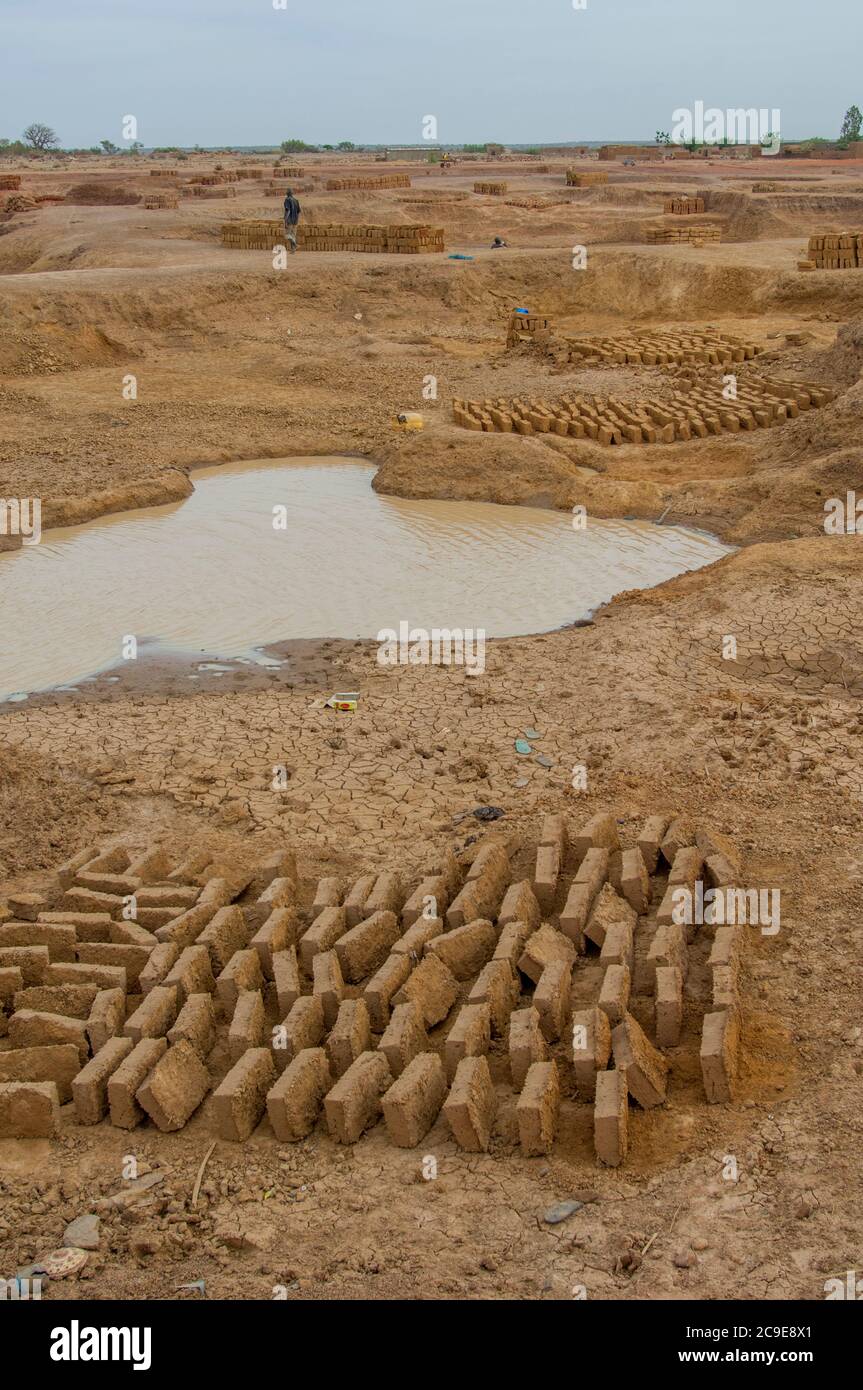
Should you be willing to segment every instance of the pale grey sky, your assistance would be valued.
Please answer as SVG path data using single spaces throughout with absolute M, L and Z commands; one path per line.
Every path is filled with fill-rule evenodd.
M 17 138 L 28 122 L 42 120 L 55 128 L 65 146 L 90 146 L 107 137 L 122 145 L 121 119 L 135 114 L 144 145 L 274 144 L 293 136 L 316 142 L 420 143 L 424 115 L 437 116 L 440 142 L 651 139 L 657 128 L 671 130 L 673 110 L 701 100 L 709 107 L 781 109 L 783 137 L 836 136 L 846 107 L 863 103 L 863 7 L 860 0 L 602 0 L 586 0 L 586 9 L 574 9 L 573 0 L 283 0 L 217 0 L 0 0 L 0 137 Z

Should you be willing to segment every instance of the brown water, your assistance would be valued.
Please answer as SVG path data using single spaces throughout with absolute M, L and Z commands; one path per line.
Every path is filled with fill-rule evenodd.
M 586 530 L 575 530 L 568 513 L 485 503 L 409 500 L 379 496 L 369 486 L 375 469 L 346 459 L 251 462 L 198 472 L 193 495 L 179 504 L 136 511 L 44 534 L 40 544 L 0 556 L 0 699 L 66 684 L 121 662 L 127 637 L 137 638 L 139 662 L 177 651 L 219 657 L 254 655 L 266 644 L 298 637 L 370 638 L 405 621 L 416 627 L 484 629 L 487 636 L 513 636 L 553 629 L 586 616 L 621 590 L 650 586 L 720 558 L 728 549 L 706 534 L 642 522 L 589 520 Z M 274 508 L 285 508 L 286 529 L 274 527 Z

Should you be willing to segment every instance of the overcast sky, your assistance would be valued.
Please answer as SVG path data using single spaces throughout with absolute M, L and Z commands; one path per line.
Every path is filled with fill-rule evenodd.
M 435 115 L 441 142 L 652 139 L 656 129 L 671 130 L 673 111 L 701 100 L 708 106 L 780 109 L 783 137 L 836 136 L 846 107 L 863 103 L 863 2 L 859 0 L 613 0 L 586 0 L 586 9 L 576 9 L 572 0 L 283 0 L 210 0 L 0 0 L 0 137 L 15 138 L 34 119 L 53 126 L 66 146 L 91 146 L 106 137 L 122 145 L 122 117 L 137 116 L 139 137 L 145 145 L 276 144 L 291 136 L 317 142 L 420 143 L 424 116 Z

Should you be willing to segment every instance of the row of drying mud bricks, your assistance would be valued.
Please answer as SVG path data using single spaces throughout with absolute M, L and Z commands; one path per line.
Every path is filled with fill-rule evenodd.
M 165 848 L 154 845 L 136 856 L 119 845 L 103 853 L 89 847 L 58 871 L 54 901 L 36 893 L 13 896 L 0 911 L 0 1032 L 13 1045 L 0 1053 L 0 1133 L 56 1133 L 60 1105 L 73 1099 L 79 1123 L 97 1123 L 110 1105 L 113 1122 L 126 1126 L 142 1121 L 146 1110 L 158 1125 L 169 1111 L 152 1091 L 151 1074 L 165 1052 L 165 1074 L 175 1065 L 164 1036 L 173 1020 L 168 996 L 178 1002 L 197 983 L 203 991 L 214 986 L 205 948 L 184 955 L 181 942 L 201 939 L 208 924 L 250 884 L 265 892 L 280 871 L 296 872 L 293 857 L 282 853 L 245 874 L 213 862 L 209 854 L 196 855 L 173 870 Z M 197 1107 L 210 1085 L 204 1071 L 204 1084 L 180 1123 Z M 129 995 L 144 998 L 129 1018 Z M 148 1002 L 149 992 L 161 985 L 162 996 Z M 114 1086 L 114 1099 L 108 1095 L 109 1078 Z
M 685 215 L 702 214 L 705 210 L 704 198 L 698 197 L 690 197 L 682 196 L 669 199 L 664 202 L 663 210 L 665 214 L 678 215 Z
M 374 190 L 396 188 L 411 188 L 410 176 L 406 174 L 392 174 L 382 176 L 333 179 L 326 180 L 325 187 L 327 191 L 368 190 Z
M 139 976 L 145 1000 L 117 1033 L 124 1010 L 113 1014 L 114 1031 L 71 1086 L 81 1121 L 97 1122 L 109 1107 L 113 1122 L 130 1127 L 148 1114 L 161 1129 L 181 1128 L 210 1089 L 204 1061 L 216 1040 L 212 990 L 232 1019 L 228 1042 L 234 1066 L 214 1095 L 214 1109 L 222 1137 L 245 1139 L 266 1111 L 281 1138 L 301 1138 L 315 1123 L 322 1099 L 333 1137 L 350 1143 L 383 1113 L 394 1142 L 417 1144 L 439 1113 L 448 1075 L 454 1084 L 443 1113 L 463 1147 L 487 1148 L 495 1097 L 484 1055 L 491 1034 L 509 1030 L 512 1079 L 522 1092 L 516 1111 L 523 1148 L 536 1153 L 552 1144 L 560 1093 L 556 1064 L 548 1059 L 546 1042 L 559 1038 L 567 1023 L 572 963 L 585 935 L 600 947 L 606 972 L 598 1007 L 577 1018 L 598 1072 L 609 1060 L 602 1039 L 613 1041 L 618 1071 L 634 1068 L 628 1091 L 642 1104 L 662 1102 L 665 1065 L 627 1011 L 633 923 L 620 920 L 625 897 L 633 917 L 649 889 L 642 856 L 657 858 L 662 827 L 648 825 L 637 849 L 620 854 L 621 898 L 604 881 L 617 831 L 611 817 L 597 817 L 574 843 L 582 863 L 556 931 L 539 919 L 552 906 L 567 838 L 562 817 L 546 821 L 533 881 L 509 886 L 508 859 L 499 843 L 483 848 L 451 904 L 460 877 L 453 861 L 421 884 L 396 920 L 402 894 L 393 875 L 370 875 L 357 882 L 342 905 L 340 883 L 323 879 L 312 908 L 312 925 L 302 938 L 294 905 L 295 869 L 283 856 L 262 867 L 263 878 L 276 875 L 250 911 L 259 929 L 251 942 L 243 910 L 224 904 L 224 880 L 210 879 L 199 904 L 156 932 L 162 939 Z M 658 933 L 652 965 L 656 978 L 658 1039 L 673 1044 L 682 987 L 680 953 Z M 445 1019 L 459 994 L 458 983 L 480 970 L 480 974 L 446 1041 L 444 1062 L 428 1052 L 427 1028 Z M 263 989 L 268 977 L 284 1022 L 267 1049 Z M 533 1004 L 512 1016 L 520 971 L 536 985 Z M 345 983 L 367 979 L 362 998 L 344 998 Z M 600 1104 L 596 1131 L 600 1156 L 611 1162 L 605 1141 Z M 673 826 L 661 841 L 663 855 L 685 835 Z M 312 995 L 302 994 L 300 964 L 313 978 Z M 573 1055 L 582 1085 L 588 1057 Z M 447 921 L 422 915 L 430 900 Z M 598 1082 L 597 1100 L 605 1104 L 610 1081 Z M 371 1028 L 383 1033 L 377 1052 L 371 1049 Z M 731 1042 L 723 1034 L 721 1062 Z
M 473 183 L 473 190 L 475 193 L 493 196 L 503 196 L 508 190 L 508 184 L 504 181 L 478 181 Z
M 718 243 L 721 239 L 721 228 L 716 224 L 704 225 L 699 224 L 680 227 L 657 228 L 651 227 L 645 228 L 645 238 L 648 244 L 667 244 L 688 243 L 697 241 Z
M 0 175 L 0 190 L 18 190 L 21 185 L 21 175 Z
M 863 266 L 863 234 L 855 233 L 823 234 L 810 237 L 808 245 L 808 259 L 797 264 L 802 269 L 848 269 Z
M 609 180 L 608 172 L 601 171 L 591 172 L 580 172 L 569 168 L 566 173 L 566 182 L 567 186 L 583 187 L 607 185 Z

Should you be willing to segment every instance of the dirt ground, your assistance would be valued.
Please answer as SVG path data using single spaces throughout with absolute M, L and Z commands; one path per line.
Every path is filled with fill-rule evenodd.
M 647 591 L 620 595 L 589 624 L 491 644 L 484 676 L 431 667 L 380 668 L 371 643 L 284 643 L 287 666 L 250 678 L 239 668 L 193 695 L 167 663 L 132 678 L 4 706 L 0 720 L 0 870 L 3 892 L 42 890 L 53 868 L 88 843 L 121 835 L 140 845 L 169 832 L 179 845 L 243 851 L 290 845 L 308 887 L 322 873 L 397 868 L 408 877 L 480 832 L 469 811 L 500 806 L 527 874 L 544 812 L 564 810 L 573 826 L 611 808 L 628 843 L 652 811 L 684 812 L 736 842 L 747 881 L 782 890 L 782 931 L 750 940 L 744 964 L 744 1069 L 734 1103 L 706 1105 L 691 1018 L 665 1108 L 631 1113 L 631 1155 L 618 1171 L 601 1167 L 592 1155 L 590 1106 L 573 1106 L 549 1158 L 521 1157 L 512 1102 L 503 1105 L 488 1154 L 463 1153 L 439 1120 L 418 1152 L 394 1149 L 379 1125 L 350 1149 L 332 1143 L 323 1125 L 299 1145 L 279 1145 L 265 1122 L 245 1145 L 215 1144 L 195 1207 L 190 1195 L 212 1138 L 209 1100 L 180 1133 L 78 1126 L 68 1106 L 59 1141 L 0 1140 L 0 1278 L 60 1245 L 67 1222 L 122 1190 L 125 1157 L 161 1178 L 135 1202 L 103 1202 L 101 1240 L 78 1279 L 48 1286 L 46 1298 L 196 1298 L 178 1287 L 204 1279 L 207 1298 L 268 1297 L 281 1286 L 290 1298 L 535 1298 L 822 1299 L 825 1280 L 859 1266 L 863 1189 L 858 1158 L 863 1071 L 860 1016 L 863 879 L 863 535 L 825 535 L 824 502 L 863 486 L 863 271 L 797 271 L 809 234 L 861 225 L 863 167 L 777 160 L 770 169 L 726 163 L 612 169 L 608 188 L 568 192 L 561 175 L 506 174 L 510 191 L 566 200 L 531 211 L 468 191 L 481 165 L 414 175 L 412 190 L 356 194 L 315 190 L 300 196 L 307 216 L 323 221 L 427 221 L 445 228 L 447 249 L 474 259 L 302 253 L 276 272 L 267 253 L 226 251 L 218 239 L 224 219 L 278 215 L 278 204 L 240 183 L 236 199 L 182 199 L 177 210 L 63 203 L 10 214 L 0 225 L 0 497 L 41 496 L 44 527 L 188 496 L 197 466 L 247 458 L 354 453 L 379 464 L 374 487 L 399 496 L 482 499 L 699 525 L 739 548 L 717 564 Z M 451 398 L 586 390 L 634 397 L 663 387 L 649 368 L 559 369 L 531 350 L 505 351 L 506 322 L 514 305 L 528 305 L 566 332 L 704 325 L 763 343 L 772 375 L 838 387 L 834 403 L 775 429 L 664 446 L 607 448 L 570 438 L 470 434 L 451 423 Z M 637 239 L 661 215 L 662 194 L 705 189 L 716 199 L 720 246 L 653 247 Z M 157 180 L 119 169 L 48 168 L 23 180 L 48 193 L 100 178 L 139 192 Z M 334 687 L 361 690 L 359 712 L 340 716 L 323 704 Z M 513 739 L 532 726 L 549 768 L 516 756 Z M 423 410 L 423 433 L 396 435 L 389 420 L 395 410 Z M 554 1203 L 573 1197 L 584 1205 L 560 1226 L 542 1220 Z M 588 246 L 588 271 L 572 270 L 572 245 Z M 286 791 L 271 790 L 273 764 L 290 769 Z M 753 195 L 751 182 L 770 177 L 780 191 Z M 422 398 L 428 374 L 438 377 L 438 400 Z M 424 1180 L 423 1155 L 437 1158 L 438 1177 Z M 137 377 L 137 400 L 123 399 L 127 374 Z M 587 789 L 573 790 L 575 767 L 587 768 Z M 490 252 L 495 233 L 512 249 Z

